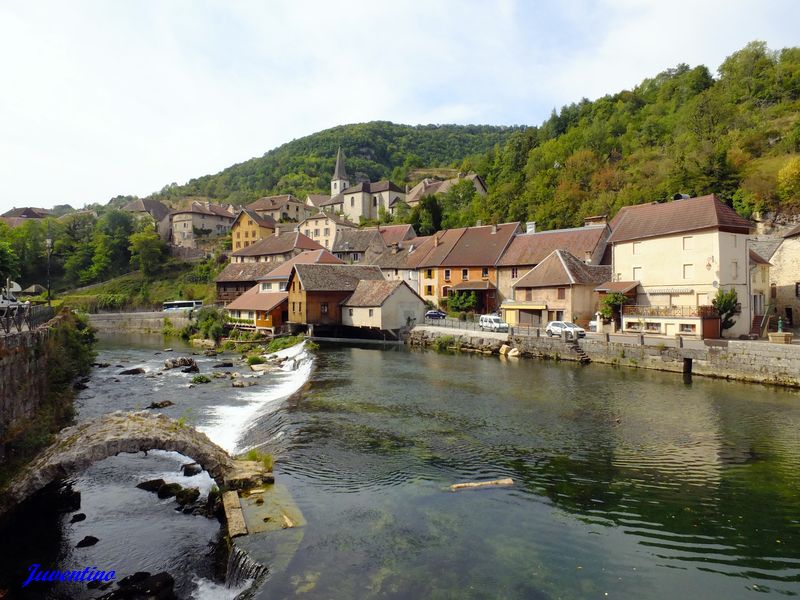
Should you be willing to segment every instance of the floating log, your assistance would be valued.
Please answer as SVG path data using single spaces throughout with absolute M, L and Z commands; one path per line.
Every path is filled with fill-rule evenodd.
M 501 479 L 487 481 L 463 483 L 454 484 L 450 486 L 450 491 L 458 491 L 466 489 L 477 489 L 498 486 L 511 486 L 515 484 L 512 478 L 503 478 Z

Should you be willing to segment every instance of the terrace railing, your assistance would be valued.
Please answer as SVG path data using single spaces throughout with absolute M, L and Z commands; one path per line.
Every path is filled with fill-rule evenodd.
M 635 305 L 622 305 L 623 316 L 633 317 L 670 318 L 715 318 L 719 317 L 718 311 L 712 306 L 693 306 L 689 305 L 667 306 Z

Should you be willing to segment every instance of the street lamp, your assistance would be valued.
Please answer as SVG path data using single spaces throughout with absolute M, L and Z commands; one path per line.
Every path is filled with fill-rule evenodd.
M 51 259 L 53 240 L 48 237 L 45 241 L 47 256 L 47 296 L 48 306 L 51 306 L 51 274 L 50 276 Z

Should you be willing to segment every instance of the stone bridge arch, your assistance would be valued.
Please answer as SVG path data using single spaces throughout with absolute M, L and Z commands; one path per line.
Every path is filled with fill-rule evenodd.
M 165 415 L 146 411 L 136 412 L 126 412 L 118 411 L 62 430 L 51 445 L 47 448 L 12 481 L 4 490 L 0 490 L 0 515 L 12 506 L 22 502 L 49 484 L 79 473 L 95 463 L 120 453 L 134 453 L 156 449 L 177 452 L 193 459 L 207 471 L 221 488 L 236 469 L 234 460 L 220 447 L 215 444 L 204 434 Z

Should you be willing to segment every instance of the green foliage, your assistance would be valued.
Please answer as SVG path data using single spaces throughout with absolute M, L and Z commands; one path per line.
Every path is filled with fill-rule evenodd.
M 167 253 L 167 247 L 155 231 L 149 230 L 144 230 L 133 234 L 129 238 L 130 244 L 129 248 L 130 254 L 130 261 L 131 265 L 141 270 L 146 278 L 151 278 L 160 271 Z
M 449 311 L 454 312 L 465 312 L 474 311 L 477 306 L 477 298 L 476 294 L 473 290 L 472 292 L 457 292 L 449 294 L 447 305 Z
M 211 306 L 205 306 L 195 313 L 194 320 L 185 326 L 180 333 L 180 337 L 187 340 L 193 336 L 198 335 L 204 339 L 212 339 L 217 343 L 224 336 L 226 317 L 224 311 Z
M 433 342 L 432 346 L 436 351 L 441 352 L 447 351 L 450 346 L 454 345 L 455 339 L 452 335 L 448 335 L 437 337 Z
M 211 380 L 208 376 L 201 374 L 199 374 L 192 377 L 191 382 L 193 384 L 205 384 L 211 382 Z
M 600 305 L 598 311 L 605 321 L 609 321 L 614 318 L 614 314 L 619 314 L 622 305 L 623 305 L 628 301 L 628 297 L 626 295 L 619 292 L 612 292 L 605 295 L 600 302 Z
M 790 159 L 778 173 L 777 177 L 778 195 L 785 208 L 796 212 L 800 207 L 800 157 L 795 157 Z
M 252 354 L 247 357 L 247 364 L 251 366 L 253 365 L 262 364 L 266 362 L 264 358 L 260 355 L 256 354 Z
M 735 322 L 734 316 L 737 312 L 738 298 L 735 288 L 726 291 L 720 288 L 712 302 L 712 306 L 720 313 L 721 327 L 722 331 L 731 328 Z
M 271 353 L 296 345 L 304 341 L 305 337 L 302 335 L 298 335 L 294 336 L 276 337 L 267 345 L 266 352 Z
M 324 193 L 329 191 L 331 173 L 334 169 L 337 148 L 341 146 L 347 157 L 347 173 L 359 173 L 373 180 L 390 179 L 402 187 L 413 168 L 423 166 L 449 165 L 470 155 L 483 153 L 498 144 L 503 144 L 518 127 L 440 125 L 409 126 L 377 121 L 373 122 L 340 126 L 292 141 L 268 152 L 262 156 L 230 167 L 217 174 L 193 179 L 183 186 L 169 185 L 152 197 L 165 201 L 184 196 L 205 196 L 216 200 L 240 204 L 247 203 L 267 194 L 292 194 L 301 198 L 310 193 Z
M 170 337 L 179 336 L 180 332 L 173 324 L 171 320 L 167 317 L 163 318 L 162 335 L 165 337 Z
M 7 278 L 15 279 L 19 273 L 19 261 L 17 256 L 10 244 L 4 241 L 0 241 L 0 287 L 5 287 Z

